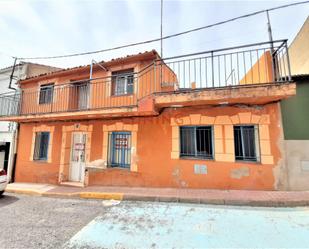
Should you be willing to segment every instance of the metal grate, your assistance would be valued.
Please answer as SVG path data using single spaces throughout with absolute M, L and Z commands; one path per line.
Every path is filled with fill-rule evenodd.
M 234 126 L 234 132 L 235 154 L 235 158 L 236 160 L 245 161 L 255 161 L 253 162 L 259 161 L 258 153 L 258 141 L 257 137 L 258 131 L 256 126 L 252 125 L 253 126 Z
M 183 157 L 190 157 L 208 159 L 213 159 L 213 134 L 211 126 L 184 126 L 180 128 L 180 156 Z
M 108 165 L 111 167 L 117 167 L 130 168 L 131 156 L 131 133 L 129 132 L 113 132 L 109 133 L 109 152 Z
M 48 152 L 49 136 L 49 132 L 36 132 L 35 139 L 35 143 L 33 159 L 36 160 L 47 160 L 48 156 Z

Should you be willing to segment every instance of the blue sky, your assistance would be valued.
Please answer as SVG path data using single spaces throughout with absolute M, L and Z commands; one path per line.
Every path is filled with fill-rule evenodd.
M 13 59 L 6 55 L 12 55 L 21 57 L 46 56 L 81 52 L 102 49 L 139 41 L 160 37 L 160 0 L 152 1 L 134 1 L 70 0 L 28 1 L 0 0 L 0 68 L 9 66 L 13 63 Z M 201 1 L 176 1 L 164 0 L 164 35 L 170 34 L 197 27 L 210 24 L 240 15 L 246 14 L 255 11 L 293 2 L 295 1 Z M 164 57 L 225 47 L 268 40 L 266 20 L 266 14 L 256 16 L 230 23 L 222 26 L 201 31 L 164 41 Z M 309 4 L 271 12 L 271 22 L 275 39 L 289 38 L 290 43 L 309 14 Z M 62 67 L 90 64 L 91 59 L 103 60 L 153 49 L 160 51 L 160 42 L 95 55 L 53 60 L 32 60 L 34 62 Z

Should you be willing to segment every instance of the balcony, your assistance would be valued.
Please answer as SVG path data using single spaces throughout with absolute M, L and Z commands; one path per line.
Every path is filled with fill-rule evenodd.
M 202 52 L 156 60 L 143 68 L 138 72 L 130 72 L 98 78 L 69 82 L 64 84 L 44 85 L 40 87 L 30 88 L 21 87 L 21 91 L 0 95 L 0 120 L 21 121 L 36 121 L 41 119 L 52 120 L 57 120 L 94 118 L 124 116 L 155 115 L 160 108 L 178 105 L 185 106 L 210 104 L 211 105 L 236 103 L 263 104 L 281 99 L 295 94 L 295 86 L 291 81 L 289 60 L 286 40 L 280 40 L 272 43 L 266 42 Z

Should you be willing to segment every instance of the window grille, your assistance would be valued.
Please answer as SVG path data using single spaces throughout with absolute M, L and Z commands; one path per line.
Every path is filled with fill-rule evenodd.
M 259 151 L 258 134 L 258 130 L 256 126 L 252 125 L 249 125 L 245 126 L 234 126 L 234 135 L 235 155 L 235 159 L 241 161 L 251 161 L 255 162 L 259 161 L 259 157 L 258 153 Z
M 115 167 L 130 168 L 131 156 L 131 133 L 129 132 L 113 132 L 109 133 L 109 152 L 108 165 L 111 167 Z
M 180 157 L 189 157 L 207 159 L 213 159 L 213 134 L 211 126 L 184 126 L 180 128 Z

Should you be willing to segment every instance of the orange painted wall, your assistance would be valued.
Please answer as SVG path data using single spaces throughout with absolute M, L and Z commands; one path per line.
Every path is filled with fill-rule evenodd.
M 134 62 L 123 64 L 115 65 L 109 68 L 108 71 L 100 70 L 95 70 L 93 74 L 93 78 L 101 78 L 92 81 L 90 85 L 89 104 L 90 109 L 96 109 L 108 107 L 131 106 L 137 104 L 137 100 L 154 92 L 170 91 L 174 90 L 174 86 L 163 86 L 160 84 L 161 76 L 161 67 L 162 69 L 162 82 L 177 83 L 177 78 L 170 68 L 165 65 L 154 65 L 152 60 Z M 21 114 L 42 113 L 55 112 L 72 111 L 70 103 L 76 102 L 77 96 L 78 94 L 71 88 L 63 85 L 68 84 L 72 81 L 83 80 L 89 80 L 89 71 L 84 72 L 79 74 L 72 74 L 65 76 L 52 78 L 48 80 L 36 80 L 32 83 L 22 84 L 21 87 L 23 90 L 21 110 Z M 136 74 L 134 81 L 134 93 L 131 95 L 111 96 L 112 83 L 111 78 L 111 72 L 114 71 L 125 70 L 133 67 Z M 54 83 L 53 102 L 50 104 L 39 104 L 39 95 L 40 85 L 48 84 L 49 83 Z
M 44 183 L 48 183 L 57 184 L 58 180 L 58 176 L 60 161 L 60 153 L 59 151 L 61 143 L 62 136 L 61 129 L 61 125 L 56 125 L 53 137 L 52 156 L 52 162 L 50 163 L 30 161 L 33 130 L 32 130 L 34 125 L 30 124 L 21 124 L 19 133 L 17 149 L 18 153 L 16 165 L 15 178 L 16 182 L 25 182 Z
M 273 77 L 272 60 L 271 56 L 270 51 L 265 51 L 261 56 L 255 64 L 246 73 L 244 77 L 240 80 L 240 84 L 251 84 L 266 83 L 270 83 L 274 81 Z
M 233 107 L 204 107 L 173 109 L 166 109 L 159 117 L 139 118 L 126 118 L 114 120 L 101 120 L 80 122 L 80 124 L 93 124 L 90 161 L 92 161 L 102 158 L 103 138 L 102 128 L 104 124 L 113 124 L 120 122 L 131 124 L 138 123 L 137 140 L 137 163 L 138 171 L 134 172 L 124 169 L 108 169 L 100 171 L 89 171 L 89 185 L 135 186 L 162 187 L 212 188 L 219 189 L 266 189 L 270 190 L 274 189 L 275 178 L 273 174 L 273 170 L 281 157 L 278 142 L 280 134 L 278 111 L 278 105 L 274 103 L 265 106 L 261 109 Z M 200 114 L 210 116 L 227 115 L 231 116 L 243 112 L 251 112 L 258 115 L 265 114 L 270 114 L 270 120 L 269 128 L 270 132 L 271 150 L 274 157 L 274 165 L 262 165 L 257 163 L 221 162 L 206 160 L 171 159 L 172 141 L 172 127 L 170 121 L 171 117 L 175 117 L 179 118 L 191 114 Z M 62 126 L 75 124 L 71 122 L 45 124 L 55 126 L 52 164 L 29 162 L 30 150 L 29 146 L 24 146 L 30 143 L 32 136 L 32 126 L 35 124 L 21 124 L 18 155 L 17 159 L 16 178 L 16 182 L 57 182 L 61 149 Z M 249 176 L 244 176 L 239 179 L 231 178 L 231 170 L 240 168 L 241 167 L 249 167 Z M 208 166 L 208 174 L 204 175 L 200 175 L 194 174 L 194 164 L 203 164 Z

